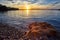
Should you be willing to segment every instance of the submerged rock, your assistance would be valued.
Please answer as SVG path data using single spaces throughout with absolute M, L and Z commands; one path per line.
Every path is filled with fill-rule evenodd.
M 27 31 L 25 37 L 24 35 L 25 38 L 23 39 L 29 40 L 59 40 L 57 39 L 56 39 L 57 33 L 56 29 L 54 28 L 55 27 L 50 24 L 45 22 L 38 22 L 40 23 L 36 22 L 32 22 L 34 23 L 29 24 L 29 30 Z

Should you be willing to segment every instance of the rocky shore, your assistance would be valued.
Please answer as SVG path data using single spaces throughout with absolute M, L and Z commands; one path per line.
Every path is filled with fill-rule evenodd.
M 0 40 L 19 40 L 22 36 L 23 35 L 22 31 L 17 29 L 14 27 L 12 27 L 6 24 L 1 24 L 0 22 Z
M 50 24 L 45 22 L 38 22 L 40 23 L 36 22 L 34 22 L 28 25 L 28 30 L 26 32 L 22 32 L 21 28 L 20 30 L 19 30 L 14 27 L 9 26 L 8 24 L 4 24 L 0 23 L 0 40 L 60 40 L 60 33 L 54 28 L 55 27 Z

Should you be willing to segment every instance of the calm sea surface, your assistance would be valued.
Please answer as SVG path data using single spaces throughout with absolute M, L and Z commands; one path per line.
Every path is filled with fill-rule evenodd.
M 56 29 L 60 31 L 60 11 L 56 10 L 18 10 L 16 11 L 12 11 L 0 12 L 0 23 L 4 23 L 5 24 L 6 23 L 17 28 L 22 27 L 20 26 L 25 27 L 29 24 L 29 23 L 37 21 L 35 22 L 47 22 L 53 25 L 53 27 L 54 25 Z

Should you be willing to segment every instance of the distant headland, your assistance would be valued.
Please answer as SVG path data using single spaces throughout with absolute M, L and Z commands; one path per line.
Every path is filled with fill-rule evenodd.
M 10 7 L 8 7 L 4 5 L 0 4 L 0 11 L 5 11 L 16 10 L 27 10 L 26 8 L 24 9 L 22 7 L 22 9 Z M 60 10 L 60 9 L 45 9 L 35 8 L 31 8 L 31 9 L 27 9 L 29 10 Z
M 15 10 L 20 10 L 18 8 L 6 7 L 8 6 L 2 5 L 0 3 L 0 11 L 4 11 Z

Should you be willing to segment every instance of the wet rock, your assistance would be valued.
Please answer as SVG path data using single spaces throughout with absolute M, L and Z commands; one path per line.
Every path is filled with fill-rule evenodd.
M 7 24 L 0 24 L 0 40 L 17 40 L 21 38 L 23 34 L 23 32 L 22 31 L 17 29 L 14 27 L 12 27 Z
M 27 40 L 28 39 L 29 40 L 29 39 L 32 40 L 56 40 L 54 38 L 56 37 L 57 33 L 57 32 L 53 25 L 50 24 L 45 22 L 34 22 L 30 24 L 29 25 L 29 30 L 27 31 L 25 36 Z
M 1 38 L 0 36 L 0 40 L 3 40 L 2 36 Z
M 24 30 L 19 30 L 14 27 L 12 27 L 7 24 L 0 24 L 0 40 L 60 40 L 60 32 L 56 32 L 58 31 L 54 28 L 54 26 L 48 23 L 44 22 L 34 22 L 30 24 L 29 23 L 28 30 L 24 32 L 22 31 Z

